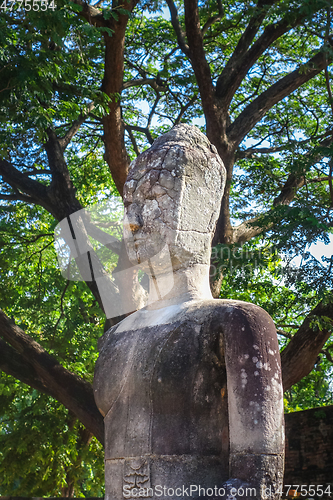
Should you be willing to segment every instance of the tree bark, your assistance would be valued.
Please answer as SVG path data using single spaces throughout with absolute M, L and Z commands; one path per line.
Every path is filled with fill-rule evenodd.
M 4 341 L 5 340 L 0 339 L 0 370 L 10 375 L 40 392 L 50 395 L 52 395 L 49 391 L 47 387 L 39 377 L 33 366 L 29 363 L 13 348 Z
M 282 370 L 282 374 L 284 390 L 287 390 L 311 372 L 322 348 L 332 333 L 333 319 L 333 302 L 329 302 L 321 301 L 307 316 L 301 326 L 281 354 Z M 331 327 L 320 329 L 313 321 L 325 315 L 326 321 L 331 322 Z
M 25 383 L 29 383 L 32 387 L 38 387 L 47 388 L 45 392 L 51 395 L 60 402 L 76 416 L 90 432 L 92 432 L 101 443 L 104 444 L 104 427 L 103 418 L 96 406 L 94 399 L 92 385 L 73 373 L 66 369 L 52 356 L 47 353 L 39 344 L 26 334 L 17 325 L 12 325 L 8 317 L 0 309 L 0 336 L 15 349 L 16 353 L 13 358 L 13 366 L 9 361 L 8 357 L 4 360 L 6 353 L 6 347 L 3 342 L 0 345 L 1 348 L 5 347 L 5 355 L 0 356 L 1 368 L 6 372 L 17 377 Z M 23 367 L 27 367 L 26 372 L 21 375 L 19 374 Z M 18 355 L 23 359 L 20 363 L 18 360 Z M 7 355 L 9 351 L 7 345 Z
M 109 107 L 109 113 L 103 117 L 103 122 L 105 153 L 104 157 L 111 171 L 112 177 L 121 196 L 128 172 L 129 160 L 125 145 L 124 136 L 125 129 L 121 114 L 121 108 L 120 97 L 123 85 L 124 61 L 125 32 L 128 20 L 127 16 L 121 15 L 118 22 L 115 26 L 115 30 L 112 36 L 105 34 L 105 68 L 102 89 L 110 98 Z

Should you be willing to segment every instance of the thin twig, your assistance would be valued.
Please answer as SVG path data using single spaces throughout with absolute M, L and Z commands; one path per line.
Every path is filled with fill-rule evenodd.
M 332 363 L 333 363 L 333 358 L 332 356 L 327 349 L 322 349 L 321 353 L 323 353 L 325 355 L 326 359 Z
M 56 323 L 53 328 L 53 331 L 57 331 L 56 330 L 61 320 L 65 315 L 64 311 L 63 302 L 65 294 L 70 283 L 70 280 L 68 280 L 67 279 L 66 284 L 60 299 L 60 310 L 61 312 L 59 317 Z
M 135 137 L 130 127 L 126 127 L 126 130 L 128 134 L 132 144 L 134 150 L 137 156 L 139 156 L 140 152 L 140 151 L 137 144 Z
M 291 324 L 280 324 L 276 326 L 279 328 L 286 328 L 299 329 L 299 325 Z
M 153 105 L 148 117 L 147 125 L 147 129 L 149 129 L 154 114 L 159 101 L 161 97 L 158 91 L 156 94 L 156 98 Z
M 134 79 L 123 83 L 122 90 L 133 87 L 138 86 L 148 85 L 152 87 L 155 91 L 163 92 L 167 91 L 167 87 L 158 84 L 156 78 L 143 78 L 139 79 Z
M 195 94 L 186 104 L 185 106 L 181 105 L 181 110 L 175 121 L 175 125 L 179 124 L 180 122 L 180 121 L 187 110 L 197 99 L 197 94 Z
M 279 329 L 277 329 L 277 334 L 280 335 L 284 336 L 286 338 L 290 339 L 292 338 L 292 334 L 291 334 Z
M 145 127 L 136 126 L 132 125 L 125 124 L 125 127 L 126 131 L 132 130 L 140 132 L 145 134 L 150 144 L 153 144 L 154 140 L 153 137 L 152 137 L 149 129 Z
M 65 149 L 73 137 L 78 131 L 81 126 L 95 107 L 95 102 L 91 102 L 87 105 L 87 109 L 86 113 L 80 115 L 78 119 L 74 121 L 72 125 L 65 135 L 61 138 L 59 139 L 59 143 L 62 149 L 65 150 Z
M 218 8 L 218 14 L 209 18 L 204 25 L 201 31 L 203 38 L 209 27 L 210 27 L 216 22 L 222 19 L 224 15 L 224 9 L 221 0 L 217 0 Z
M 17 270 L 23 263 L 27 261 L 31 262 L 31 257 L 39 253 L 41 253 L 47 248 L 54 243 L 53 242 L 52 240 L 51 242 L 44 246 L 43 248 L 36 251 L 30 254 L 29 256 L 18 263 L 15 269 Z

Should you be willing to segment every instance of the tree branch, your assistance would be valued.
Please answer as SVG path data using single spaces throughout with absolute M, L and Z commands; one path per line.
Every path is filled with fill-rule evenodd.
M 66 219 L 75 212 L 83 208 L 75 195 L 75 190 L 70 178 L 69 172 L 63 156 L 63 150 L 54 131 L 50 130 L 47 131 L 49 139 L 45 146 L 46 151 L 48 155 L 49 163 L 52 174 L 52 180 L 49 187 L 42 185 L 26 176 L 5 160 L 0 160 L 0 173 L 7 183 L 9 179 L 15 186 L 28 186 L 25 191 L 34 190 L 34 197 L 24 199 L 20 193 L 16 195 L 16 199 L 23 199 L 28 202 L 37 204 L 42 206 L 58 220 Z M 85 241 L 86 245 L 89 249 L 89 257 L 91 260 L 91 265 L 94 272 L 92 277 L 87 279 L 86 283 L 102 310 L 104 310 L 103 302 L 95 277 L 103 277 L 108 284 L 110 293 L 109 300 L 111 300 L 118 295 L 118 291 L 113 282 L 101 263 L 89 240 L 86 228 L 81 220 L 82 223 L 79 228 L 81 241 Z M 96 240 L 104 242 L 105 238 L 104 232 L 87 220 L 86 222 L 88 230 Z M 86 276 L 86 254 L 82 255 L 79 248 L 77 252 L 76 262 L 80 271 L 83 270 L 82 276 Z M 115 242 L 105 245 L 116 253 L 120 252 L 120 243 L 115 238 Z M 117 318 L 112 321 L 116 322 L 121 319 Z M 77 239 L 72 239 L 75 244 Z M 71 248 L 71 242 L 66 242 L 68 243 Z M 114 295 L 110 295 L 112 290 Z
M 36 204 L 37 202 L 37 200 L 27 195 L 25 195 L 16 190 L 16 194 L 6 195 L 8 194 L 2 194 L 0 195 L 0 199 L 6 201 L 23 201 L 29 204 Z
M 185 40 L 185 34 L 180 24 L 178 16 L 178 12 L 175 4 L 173 0 L 166 0 L 167 4 L 169 8 L 171 18 L 171 22 L 177 37 L 178 44 L 183 53 L 187 56 L 189 56 L 189 48 Z
M 297 191 L 299 189 L 307 182 L 315 182 L 315 179 L 311 179 L 307 180 L 305 176 L 305 168 L 303 173 L 298 174 L 292 173 L 288 176 L 287 180 L 281 190 L 280 194 L 275 198 L 273 202 L 273 206 L 284 205 L 289 205 L 294 198 Z M 333 139 L 333 135 L 331 134 L 327 137 L 322 141 L 321 140 L 320 146 L 324 147 L 328 147 L 332 143 Z M 312 163 L 316 163 L 321 159 L 319 154 L 312 158 Z M 325 179 L 321 178 L 316 180 L 321 182 Z M 310 156 L 308 154 L 304 156 Z
M 102 444 L 104 441 L 104 436 L 103 419 L 96 406 L 94 399 L 92 385 L 63 367 L 58 361 L 44 350 L 41 345 L 34 341 L 30 336 L 26 334 L 16 325 L 12 325 L 7 316 L 0 309 L 0 334 L 33 369 L 44 386 L 47 387 L 47 391 L 67 408 L 74 413 L 79 420 L 94 434 Z M 23 365 L 19 361 L 17 366 Z M 19 360 L 16 355 L 15 360 Z M 8 355 L 8 349 L 5 356 Z
M 51 207 L 48 202 L 47 187 L 37 181 L 26 176 L 5 159 L 0 159 L 0 174 L 5 182 L 13 188 L 16 193 L 12 195 L 1 195 L 3 199 L 12 200 L 18 199 L 32 203 L 37 203 L 48 209 Z
M 143 133 L 146 135 L 147 139 L 150 144 L 153 144 L 154 140 L 151 134 L 149 129 L 147 127 L 143 127 L 131 125 L 127 125 L 126 123 L 125 128 L 128 132 L 129 132 L 133 130 L 139 132 Z
M 282 188 L 280 194 L 275 198 L 273 202 L 273 206 L 275 207 L 279 205 L 289 205 L 294 198 L 297 191 L 300 188 L 305 184 L 305 175 L 297 175 L 293 173 L 288 176 L 288 178 L 286 182 Z
M 133 147 L 134 151 L 137 156 L 139 156 L 140 152 L 134 135 L 131 129 L 132 128 L 126 127 L 125 128 L 127 132 Z
M 333 358 L 328 349 L 324 349 L 320 352 L 324 354 L 326 358 L 329 362 L 333 363 Z
M 85 225 L 87 229 L 88 234 L 97 241 L 103 244 L 107 248 L 116 254 L 119 255 L 121 251 L 121 242 L 117 238 L 113 237 L 99 228 L 97 224 L 88 220 L 85 220 Z M 112 240 L 112 242 L 106 243 L 106 240 Z M 88 237 L 87 240 L 88 242 Z
M 10 375 L 33 388 L 41 392 L 52 396 L 47 387 L 39 377 L 35 369 L 14 349 L 3 340 L 0 338 L 0 370 Z
M 203 37 L 209 28 L 215 23 L 223 18 L 224 14 L 224 9 L 221 0 L 217 0 L 218 10 L 218 14 L 209 18 L 204 25 L 201 31 Z
M 328 68 L 328 61 L 326 56 L 325 58 L 326 62 L 325 69 L 325 81 L 329 99 L 329 102 L 331 107 L 332 117 L 333 115 L 333 98 L 331 86 L 329 77 Z M 331 21 L 331 10 L 329 6 L 327 9 L 327 18 L 326 31 L 324 39 L 326 43 L 329 41 L 329 37 Z
M 292 23 L 288 12 L 288 19 L 284 19 L 277 23 L 268 25 L 262 34 L 249 50 L 249 47 L 259 29 L 262 22 L 266 16 L 268 8 L 264 6 L 269 6 L 277 2 L 275 0 L 267 2 L 258 2 L 258 9 L 251 19 L 234 52 L 226 65 L 217 81 L 216 88 L 216 96 L 220 101 L 221 105 L 224 109 L 228 109 L 230 103 L 236 91 L 249 70 L 272 43 L 293 27 L 297 26 L 303 19 L 304 15 L 300 16 L 298 12 L 294 12 L 294 19 Z
M 259 224 L 260 217 L 254 217 L 243 222 L 237 226 L 232 228 L 232 236 L 231 243 L 235 244 L 236 243 L 243 243 L 250 240 L 254 237 L 259 235 L 265 231 L 269 230 L 273 225 L 272 223 L 268 225 L 264 226 Z
M 227 133 L 229 141 L 233 144 L 233 148 L 236 149 L 240 143 L 252 128 L 261 120 L 268 110 L 295 90 L 318 74 L 325 68 L 326 62 L 326 45 L 318 53 L 305 64 L 296 70 L 290 73 L 275 83 L 258 97 L 244 109 L 228 129 Z M 333 46 L 333 41 L 331 38 L 329 44 Z
M 269 154 L 282 151 L 289 150 L 293 150 L 295 147 L 305 145 L 309 143 L 309 141 L 315 141 L 329 137 L 333 136 L 333 130 L 330 129 L 324 133 L 317 136 L 312 136 L 304 140 L 298 141 L 289 141 L 286 143 L 281 145 L 268 148 L 260 148 L 252 147 L 245 150 L 238 150 L 236 154 L 236 159 L 243 158 L 253 158 L 257 154 Z M 331 142 L 329 138 L 329 141 L 320 143 L 323 146 L 327 146 Z
M 321 301 L 307 316 L 300 327 L 281 354 L 282 370 L 282 374 L 284 390 L 288 390 L 293 385 L 310 373 L 317 359 L 318 355 L 331 334 L 331 328 L 326 328 L 320 329 L 315 323 L 316 318 L 324 316 L 330 319 L 333 326 L 333 303 Z
M 158 84 L 156 78 L 142 78 L 140 79 L 136 79 L 125 82 L 124 83 L 122 87 L 122 90 L 124 90 L 131 87 L 137 86 L 148 85 L 156 91 L 159 92 L 166 92 L 168 88 Z
M 197 0 L 184 0 L 186 33 L 189 47 L 189 54 L 191 62 L 197 81 L 200 92 L 202 104 L 206 120 L 206 129 L 207 135 L 211 141 L 218 146 L 221 141 L 221 128 L 217 118 L 217 112 L 215 102 L 215 91 L 212 80 L 210 67 L 206 59 L 203 44 L 203 36 L 200 27 L 200 20 Z
M 150 111 L 147 122 L 147 128 L 149 131 L 149 128 L 151 125 L 152 120 L 157 107 L 161 97 L 159 93 L 160 92 L 156 92 L 156 95 L 154 103 Z
M 122 195 L 123 187 L 126 180 L 130 161 L 126 149 L 124 136 L 125 130 L 121 111 L 120 96 L 123 85 L 125 34 L 128 20 L 128 16 L 120 15 L 117 23 L 114 23 L 114 32 L 111 38 L 107 33 L 104 35 L 105 45 L 105 58 L 104 73 L 102 89 L 111 99 L 108 105 L 109 109 L 109 113 L 102 118 L 104 134 L 103 139 L 105 147 L 105 153 L 104 158 L 108 165 L 112 176 L 120 195 Z
M 260 223 L 261 215 L 247 220 L 232 228 L 232 234 L 231 243 L 243 243 L 255 237 L 272 228 L 274 224 L 271 223 L 264 226 Z M 289 205 L 294 198 L 298 189 L 305 185 L 305 182 L 309 183 L 314 182 L 323 182 L 328 180 L 328 177 L 317 178 L 306 180 L 305 176 L 298 177 L 294 174 L 290 174 L 279 195 L 274 199 L 273 204 L 274 207 L 280 205 Z
M 273 206 L 275 207 L 279 205 L 289 205 L 295 197 L 297 190 L 304 186 L 306 183 L 323 182 L 331 180 L 326 176 L 307 179 L 306 178 L 304 169 L 304 174 L 299 173 L 298 175 L 294 173 L 290 173 L 278 196 L 273 201 Z M 232 228 L 232 234 L 231 243 L 239 243 L 248 241 L 252 238 L 273 227 L 273 223 L 263 226 L 260 222 L 261 216 L 249 219 L 237 226 Z M 330 145 L 333 140 L 333 136 L 331 135 L 319 144 L 326 147 Z M 312 160 L 314 164 L 321 158 L 318 154 Z
M 277 334 L 280 335 L 281 335 L 286 338 L 291 339 L 292 337 L 292 335 L 291 334 L 284 331 L 280 329 L 277 329 Z
M 331 107 L 332 117 L 333 115 L 333 98 L 331 86 L 329 77 L 327 56 L 326 55 L 325 76 L 325 81 L 328 94 L 329 102 Z M 330 210 L 333 206 L 333 183 L 332 179 L 333 169 L 333 162 L 331 157 L 329 164 L 330 169 L 329 172 L 329 188 L 331 201 L 330 206 L 328 209 L 327 216 Z M 329 41 L 329 36 L 331 16 L 331 9 L 329 6 L 327 9 L 327 21 L 325 38 L 325 42 Z M 333 140 L 333 133 L 332 138 Z
M 85 19 L 92 25 L 98 27 L 104 27 L 106 26 L 110 27 L 110 21 L 105 19 L 104 18 L 101 10 L 97 9 L 95 6 L 91 5 L 84 1 L 80 0 L 73 0 L 73 3 L 83 8 L 78 14 Z
M 175 125 L 180 123 L 181 120 L 186 111 L 192 106 L 197 99 L 198 97 L 195 93 L 191 98 L 185 105 L 181 105 L 181 109 L 175 121 Z
M 331 202 L 330 203 L 330 207 L 328 208 L 332 208 L 333 206 L 333 160 L 331 159 L 329 163 L 329 167 L 330 167 L 328 179 L 329 183 L 329 189 Z M 333 137 L 332 138 L 333 140 Z
M 42 169 L 32 168 L 31 170 L 23 172 L 23 175 L 29 176 L 34 175 L 50 175 L 51 173 L 51 171 L 46 169 Z
M 272 223 L 263 226 L 260 222 L 261 216 L 246 220 L 239 225 L 233 228 L 231 243 L 243 243 L 255 237 L 272 228 L 274 224 Z M 329 178 L 318 178 L 307 181 L 306 180 L 305 176 L 297 176 L 294 174 L 290 174 L 279 195 L 274 199 L 273 204 L 274 207 L 280 205 L 289 205 L 294 198 L 298 189 L 305 185 L 305 182 L 321 182 L 326 180 Z
M 147 74 L 149 74 L 153 76 L 151 72 L 146 71 L 142 68 L 133 63 L 132 61 L 127 58 L 124 58 L 124 60 L 128 66 L 129 66 L 133 69 L 134 69 L 141 75 L 143 79 L 145 79 L 147 78 Z
M 90 112 L 94 109 L 95 105 L 93 102 L 92 102 L 87 105 L 87 109 L 85 114 L 81 114 L 78 119 L 74 121 L 72 125 L 63 138 L 59 138 L 59 143 L 62 149 L 65 150 L 65 149 L 71 140 L 78 131 L 81 126 L 85 121 L 89 115 Z

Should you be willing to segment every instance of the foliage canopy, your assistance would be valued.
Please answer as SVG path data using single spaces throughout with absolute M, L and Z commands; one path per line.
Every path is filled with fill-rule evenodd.
M 57 8 L 26 12 L 17 5 L 0 11 L 0 305 L 5 314 L 0 316 L 0 470 L 2 495 L 63 496 L 102 496 L 102 446 L 93 435 L 102 441 L 102 419 L 93 403 L 91 387 L 98 337 L 102 334 L 105 318 L 96 283 L 65 281 L 60 274 L 53 245 L 53 231 L 58 222 L 78 210 L 122 192 L 130 161 L 153 142 L 154 138 L 179 122 L 196 123 L 215 145 L 227 168 L 228 180 L 213 244 L 211 285 L 215 296 L 251 301 L 265 308 L 275 320 L 281 341 L 287 411 L 332 403 L 332 327 L 333 315 L 332 256 L 318 261 L 308 250 L 317 241 L 329 242 L 333 219 L 333 101 L 331 88 L 333 51 L 331 0 L 302 0 L 212 1 L 134 0 L 90 3 L 58 0 Z M 302 256 L 298 269 L 290 264 L 295 256 Z

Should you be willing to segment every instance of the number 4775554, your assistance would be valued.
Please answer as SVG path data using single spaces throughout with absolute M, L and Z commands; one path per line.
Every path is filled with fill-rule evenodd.
M 331 497 L 331 485 L 326 486 L 322 485 L 284 485 L 284 492 L 287 496 L 291 494 L 294 496 L 300 496 L 304 498 L 308 496 L 313 497 L 313 496 L 320 497 L 324 497 L 325 500 Z
M 45 0 L 3 0 L 0 6 L 1 10 L 11 11 L 15 10 L 34 11 L 43 11 L 50 10 L 55 11 L 56 7 L 54 0 L 49 0 L 51 1 Z

